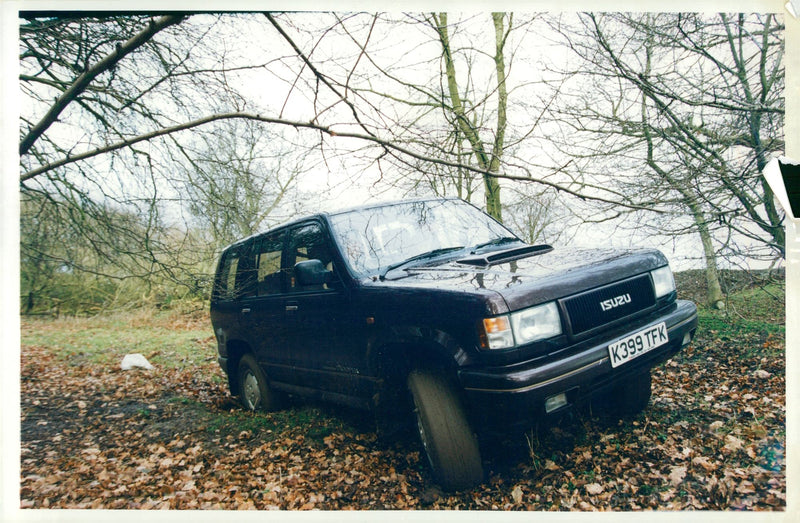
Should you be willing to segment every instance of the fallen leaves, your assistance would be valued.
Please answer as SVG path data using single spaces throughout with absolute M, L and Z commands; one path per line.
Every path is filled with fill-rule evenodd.
M 718 468 L 718 464 L 711 461 L 709 457 L 703 456 L 699 456 L 692 459 L 691 464 L 697 466 L 702 467 L 706 472 L 710 472 L 715 470 Z
M 786 505 L 785 460 L 785 383 L 782 352 L 740 354 L 740 346 L 752 345 L 751 340 L 727 341 L 704 339 L 686 355 L 654 371 L 652 404 L 641 417 L 617 423 L 584 416 L 536 431 L 536 437 L 518 438 L 512 445 L 486 449 L 487 482 L 471 491 L 446 495 L 434 485 L 416 442 L 410 437 L 388 446 L 377 441 L 374 431 L 363 415 L 302 406 L 271 414 L 249 414 L 238 408 L 227 392 L 223 375 L 213 359 L 202 365 L 132 374 L 89 362 L 73 366 L 44 347 L 22 347 L 21 508 L 192 509 L 258 509 L 313 510 L 367 509 L 596 510 L 688 509 L 783 510 Z M 762 343 L 780 346 L 783 340 L 769 339 Z
M 767 379 L 773 375 L 769 372 L 765 370 L 761 369 L 758 369 L 753 372 L 753 376 L 759 379 L 763 380 Z
M 739 450 L 743 447 L 744 442 L 740 439 L 733 435 L 729 434 L 725 436 L 725 444 L 722 449 L 728 453 L 733 453 Z

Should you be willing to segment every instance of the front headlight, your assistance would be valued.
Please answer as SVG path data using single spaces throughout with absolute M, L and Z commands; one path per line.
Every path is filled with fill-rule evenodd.
M 653 280 L 655 295 L 657 299 L 662 297 L 676 290 L 676 287 L 672 271 L 669 266 L 665 266 L 650 272 Z
M 480 333 L 481 347 L 489 349 L 504 349 L 556 336 L 562 333 L 560 317 L 555 301 L 526 309 L 507 315 L 484 319 L 480 327 Z
M 517 344 L 523 344 L 555 336 L 562 333 L 561 324 L 558 308 L 555 302 L 551 302 L 546 304 L 530 308 L 511 314 L 511 323 L 515 338 Z

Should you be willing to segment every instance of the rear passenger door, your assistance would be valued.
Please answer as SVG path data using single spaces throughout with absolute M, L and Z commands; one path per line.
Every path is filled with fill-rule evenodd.
M 286 286 L 286 274 L 280 269 L 284 242 L 283 230 L 254 239 L 247 257 L 238 263 L 245 263 L 249 272 L 246 286 L 247 290 L 240 300 L 240 325 L 255 353 L 257 359 L 265 369 L 269 378 L 282 380 L 285 367 L 291 363 L 289 349 L 287 343 L 283 303 Z

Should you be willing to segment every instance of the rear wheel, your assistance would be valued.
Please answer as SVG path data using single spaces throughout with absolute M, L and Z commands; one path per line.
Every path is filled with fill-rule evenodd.
M 238 375 L 239 397 L 242 404 L 247 410 L 254 411 L 268 411 L 277 409 L 277 397 L 268 384 L 267 378 L 252 355 L 248 354 L 241 358 L 238 369 Z
M 459 490 L 475 486 L 483 480 L 482 464 L 477 440 L 470 427 L 454 387 L 441 375 L 429 371 L 415 370 L 409 374 L 407 383 L 412 396 L 420 438 L 437 482 L 446 490 Z

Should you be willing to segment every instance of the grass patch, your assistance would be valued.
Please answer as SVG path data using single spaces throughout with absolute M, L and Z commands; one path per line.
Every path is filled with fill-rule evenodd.
M 736 320 L 755 321 L 759 322 L 781 324 L 785 324 L 785 282 L 772 282 L 765 285 L 751 287 L 728 295 L 725 312 L 729 318 Z
M 212 433 L 231 434 L 237 434 L 243 431 L 249 431 L 255 434 L 258 434 L 261 439 L 269 440 L 268 434 L 275 432 L 281 428 L 281 424 L 271 416 L 267 414 L 252 413 L 245 411 L 238 411 L 222 412 L 207 410 L 204 424 L 206 432 Z
M 210 324 L 199 319 L 191 319 L 182 314 L 160 311 L 141 311 L 117 313 L 86 318 L 67 317 L 56 319 L 22 319 L 21 340 L 22 345 L 46 347 L 54 354 L 66 360 L 102 364 L 117 364 L 126 354 L 141 353 L 154 365 L 172 368 L 178 368 L 200 364 L 215 356 L 216 349 Z
M 728 294 L 725 308 L 721 310 L 710 307 L 702 303 L 698 303 L 698 343 L 720 342 L 724 344 L 733 343 L 752 349 L 739 352 L 746 357 L 754 351 L 763 352 L 782 346 L 782 344 L 766 343 L 770 339 L 782 341 L 785 337 L 785 281 L 772 281 L 762 285 L 753 285 Z
M 266 442 L 292 434 L 305 436 L 310 443 L 322 444 L 325 437 L 335 433 L 350 432 L 354 430 L 346 421 L 317 406 L 304 404 L 269 413 L 254 413 L 242 409 L 220 410 L 199 401 L 183 397 L 174 397 L 167 402 L 176 406 L 183 417 L 191 418 L 191 424 L 209 435 L 225 438 L 231 436 L 238 438 L 242 432 L 249 432 L 251 436 L 261 441 Z
M 728 341 L 740 338 L 744 335 L 752 334 L 765 335 L 781 335 L 785 333 L 785 326 L 781 324 L 777 324 L 763 321 L 757 321 L 744 319 L 732 320 L 714 313 L 714 311 L 698 310 L 699 329 L 712 334 L 722 341 Z

